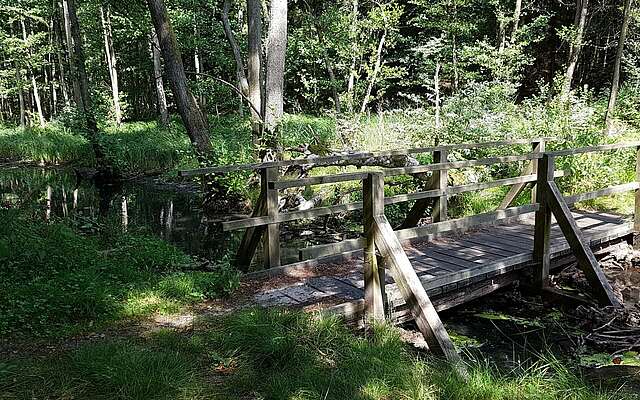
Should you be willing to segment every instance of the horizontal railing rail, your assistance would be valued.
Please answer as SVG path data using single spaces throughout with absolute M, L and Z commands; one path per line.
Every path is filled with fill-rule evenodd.
M 411 211 L 412 221 L 408 224 L 409 214 L 403 224 L 395 230 L 398 240 L 432 239 L 454 231 L 461 232 L 482 225 L 490 224 L 539 212 L 540 204 L 536 199 L 536 187 L 540 187 L 538 169 L 541 160 L 553 160 L 558 157 L 632 148 L 640 148 L 640 142 L 622 143 L 552 151 L 545 151 L 545 144 L 548 138 L 461 144 L 381 152 L 359 153 L 345 155 L 211 168 L 184 172 L 183 176 L 257 169 L 261 171 L 262 192 L 254 215 L 246 218 L 222 222 L 222 230 L 227 231 L 247 229 L 239 252 L 246 261 L 251 259 L 263 233 L 269 232 L 267 251 L 277 252 L 276 256 L 265 254 L 268 267 L 279 266 L 279 224 L 300 220 L 339 215 L 362 210 L 365 217 L 370 213 L 372 190 L 376 193 L 378 207 L 408 202 L 415 202 Z M 277 168 L 293 165 L 320 165 L 372 157 L 412 154 L 434 152 L 433 163 L 406 167 L 374 167 L 367 171 L 347 172 L 280 181 Z M 280 190 L 318 185 L 346 183 L 359 181 L 362 186 L 363 201 L 352 202 L 303 210 L 279 211 L 276 205 Z M 497 210 L 451 220 L 447 217 L 447 199 L 464 193 L 496 188 L 510 185 L 511 189 Z M 528 161 L 531 165 L 525 169 L 520 176 L 497 179 L 492 181 L 451 185 L 447 182 L 449 170 Z M 299 250 L 300 262 L 315 261 L 320 258 L 341 254 L 351 254 L 365 248 L 367 227 L 365 222 L 364 227 L 365 237 L 344 240 L 337 243 L 314 245 Z M 532 151 L 526 154 L 501 156 L 457 161 L 447 161 L 448 151 L 505 146 L 531 144 Z M 384 197 L 384 177 L 410 176 L 419 177 L 428 184 L 424 190 Z M 589 192 L 564 196 L 564 201 L 569 205 L 601 197 L 640 189 L 640 182 L 631 182 Z M 531 203 L 515 207 L 510 205 L 528 185 L 532 188 Z M 430 205 L 433 201 L 432 222 L 423 226 L 416 226 Z M 551 179 L 566 177 L 570 172 L 556 169 L 552 161 Z M 371 188 L 371 182 L 374 177 L 379 187 Z M 269 206 L 264 202 L 269 198 Z M 427 177 L 420 175 L 430 173 Z
M 395 156 L 455 150 L 469 150 L 487 148 L 503 147 L 517 145 L 525 145 L 540 142 L 548 142 L 554 140 L 553 138 L 534 138 L 530 139 L 522 139 L 476 143 L 470 143 L 443 145 L 428 147 L 371 152 L 357 152 L 324 157 L 306 158 L 267 162 L 246 164 L 230 165 L 179 171 L 178 176 L 185 177 L 213 174 L 219 174 L 232 172 L 258 170 L 268 168 L 275 168 L 292 166 L 313 165 L 319 166 L 343 162 L 366 159 L 374 157 Z

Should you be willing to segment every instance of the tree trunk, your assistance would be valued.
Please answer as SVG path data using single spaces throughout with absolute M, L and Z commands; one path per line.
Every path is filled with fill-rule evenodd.
M 114 50 L 113 41 L 112 28 L 109 5 L 105 5 L 106 9 L 103 7 L 100 8 L 104 39 L 106 59 L 110 77 L 112 90 L 112 94 L 114 105 L 115 120 L 117 125 L 121 125 L 122 121 L 122 116 L 119 93 L 119 87 L 116 55 Z
M 240 48 L 236 40 L 231 27 L 229 19 L 229 13 L 231 5 L 230 0 L 225 0 L 223 5 L 222 16 L 223 29 L 228 40 L 234 56 L 236 71 L 240 86 L 239 88 L 245 96 L 249 97 L 249 84 L 245 72 L 245 68 L 243 59 Z
M 160 118 L 161 125 L 166 127 L 169 123 L 169 117 L 167 103 L 162 74 L 162 67 L 160 49 L 160 45 L 154 27 L 151 30 L 151 46 L 154 69 L 154 75 L 155 89 L 157 97 L 157 107 Z
M 563 99 L 567 99 L 569 95 L 577 64 L 583 43 L 583 39 L 588 10 L 588 0 L 577 0 L 576 7 L 576 12 L 574 22 L 574 26 L 576 30 L 575 38 L 573 38 L 569 51 L 569 55 L 562 95 Z
M 188 85 L 181 56 L 171 23 L 163 0 L 147 0 L 147 2 L 155 29 L 170 84 L 177 107 L 191 141 L 196 149 L 200 164 L 205 166 L 207 158 L 210 154 L 212 149 L 210 141 L 207 123 Z
M 382 54 L 384 47 L 386 39 L 387 33 L 387 29 L 385 28 L 377 49 L 375 66 L 371 77 L 369 83 L 360 111 L 360 115 L 364 113 L 369 102 L 373 87 L 377 79 L 377 76 L 381 67 L 382 61 Z
M 435 102 L 434 100 L 435 106 L 435 126 L 438 131 L 441 127 L 440 112 L 440 84 L 439 75 L 441 67 L 440 61 L 437 61 L 435 70 L 434 75 L 434 86 Z
M 631 17 L 631 8 L 632 0 L 625 0 L 623 20 L 618 44 L 614 68 L 611 89 L 609 101 L 605 119 L 608 131 L 611 132 L 611 123 L 614 112 L 619 89 L 621 66 L 628 29 Z
M 249 98 L 256 110 L 262 110 L 263 106 L 262 89 L 263 91 L 262 72 L 262 10 L 260 0 L 247 0 L 247 16 L 248 38 L 248 55 L 247 68 L 248 72 L 247 77 L 248 82 Z M 252 118 L 252 132 L 254 144 L 258 144 L 262 134 L 262 125 L 260 122 L 263 116 L 259 114 L 252 108 L 251 112 Z
M 513 26 L 510 39 L 511 43 L 515 43 L 517 31 L 518 31 L 521 14 L 522 6 L 522 0 L 516 0 L 513 19 Z
M 275 136 L 284 111 L 283 97 L 284 87 L 284 73 L 287 42 L 287 0 L 271 0 L 270 7 L 270 21 L 268 33 L 267 64 L 265 87 L 266 92 L 265 121 L 265 127 L 268 135 L 267 144 L 270 147 L 277 147 L 277 141 Z
M 96 162 L 100 170 L 104 169 L 106 165 L 104 152 L 98 138 L 98 130 L 91 99 L 88 78 L 85 65 L 85 57 L 74 0 L 62 0 L 65 7 L 65 15 L 68 19 L 72 46 L 70 48 L 71 60 L 71 64 L 75 73 L 73 79 L 77 84 L 80 93 L 80 105 L 79 109 L 85 118 L 90 141 L 96 157 Z
M 74 101 L 77 108 L 81 110 L 84 109 L 78 74 L 74 53 L 74 44 L 72 33 L 71 20 L 69 6 L 69 2 L 74 0 L 62 0 L 63 9 L 63 13 L 65 29 L 66 47 L 70 67 Z
M 352 49 L 352 54 L 349 77 L 347 87 L 348 108 L 350 113 L 354 112 L 354 107 L 356 71 L 356 65 L 358 50 L 358 42 L 357 38 L 358 26 L 358 0 L 352 0 L 352 9 L 350 37 Z
M 62 35 L 60 24 L 57 19 L 54 23 L 54 35 L 56 46 L 56 56 L 58 65 L 59 75 L 59 80 L 65 106 L 67 106 L 70 104 L 69 93 L 69 89 L 66 81 L 64 64 L 62 54 L 62 50 L 64 47 L 64 39 Z
M 45 127 L 45 120 L 44 116 L 40 97 L 36 79 L 34 71 L 30 69 L 31 80 L 34 99 L 39 119 L 39 123 L 41 127 Z M 24 44 L 26 45 L 28 39 L 24 19 L 21 20 L 21 25 Z
M 18 94 L 20 113 L 20 125 L 22 129 L 26 128 L 26 110 L 24 97 L 23 86 L 22 78 L 19 66 L 16 65 L 16 78 L 18 90 Z

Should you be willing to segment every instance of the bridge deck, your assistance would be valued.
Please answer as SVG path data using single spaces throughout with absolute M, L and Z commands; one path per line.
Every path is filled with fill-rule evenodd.
M 510 284 L 522 276 L 518 272 L 532 266 L 533 236 L 533 219 L 529 218 L 510 223 L 486 227 L 473 231 L 432 241 L 412 244 L 404 246 L 406 253 L 438 311 L 458 305 L 496 290 Z M 363 293 L 363 256 L 357 256 L 352 260 L 339 264 L 328 264 L 315 268 L 320 275 L 282 284 L 278 287 L 255 295 L 255 302 L 264 306 L 320 307 L 345 316 L 349 319 L 359 319 L 364 308 Z M 583 233 L 593 247 L 627 236 L 633 232 L 632 223 L 617 215 L 602 213 L 574 212 L 574 216 Z M 558 226 L 554 223 L 551 234 L 552 256 L 552 267 L 560 267 L 573 261 L 568 244 Z M 391 276 L 387 273 L 386 288 L 388 302 L 392 308 L 392 318 L 399 320 L 410 319 L 409 314 Z

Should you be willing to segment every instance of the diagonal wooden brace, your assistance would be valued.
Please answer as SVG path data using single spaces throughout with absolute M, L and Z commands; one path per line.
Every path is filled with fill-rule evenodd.
M 549 207 L 554 215 L 578 262 L 578 265 L 585 274 L 593 289 L 601 303 L 618 307 L 622 306 L 614 294 L 612 288 L 591 249 L 589 245 L 589 241 L 584 237 L 575 220 L 556 183 L 552 181 L 548 181 L 545 188 L 545 198 Z
M 402 295 L 409 306 L 419 328 L 431 350 L 435 353 L 444 357 L 455 364 L 461 365 L 461 360 L 449 336 L 413 267 L 387 219 L 384 215 L 375 215 L 374 220 L 375 243 L 381 254 L 385 259 L 392 272 L 395 281 Z

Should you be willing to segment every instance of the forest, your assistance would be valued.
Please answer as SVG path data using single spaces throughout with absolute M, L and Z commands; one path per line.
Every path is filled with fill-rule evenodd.
M 144 0 L 0 0 L 0 399 L 640 399 L 640 36 L 640 4 L 633 0 Z

